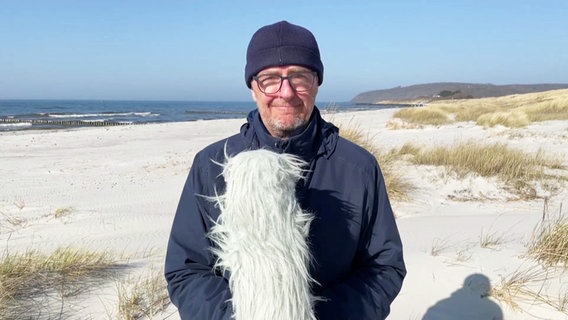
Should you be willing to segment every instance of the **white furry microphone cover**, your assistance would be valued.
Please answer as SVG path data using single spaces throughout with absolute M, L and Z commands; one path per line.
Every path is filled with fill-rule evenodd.
M 216 246 L 210 250 L 217 256 L 216 266 L 230 273 L 229 284 L 232 293 L 233 317 L 238 320 L 307 320 L 316 319 L 313 311 L 314 299 L 310 291 L 313 280 L 309 275 L 310 253 L 307 241 L 310 226 L 313 216 L 300 208 L 295 195 L 295 184 L 301 178 L 306 162 L 290 154 L 279 154 L 263 149 L 239 153 L 229 158 L 223 166 L 223 175 L 226 182 L 225 193 L 215 198 L 222 212 L 208 236 Z

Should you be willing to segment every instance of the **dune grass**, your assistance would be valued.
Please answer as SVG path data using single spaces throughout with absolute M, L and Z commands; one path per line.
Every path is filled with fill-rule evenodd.
M 116 278 L 118 270 L 124 267 L 113 259 L 108 252 L 101 253 L 67 247 L 58 249 L 50 254 L 45 254 L 35 250 L 30 250 L 23 253 L 4 254 L 0 261 L 0 319 L 22 319 L 65 318 L 65 300 L 79 295 L 85 292 L 105 281 Z M 54 308 L 58 310 L 54 316 Z
M 549 120 L 568 120 L 568 89 L 542 92 L 491 98 L 455 100 L 440 100 L 431 102 L 425 107 L 400 109 L 393 117 L 401 119 L 408 123 L 427 125 L 442 125 L 456 122 L 472 121 L 484 127 L 492 127 L 498 125 L 513 128 L 525 127 L 531 123 Z
M 411 192 L 414 188 L 410 183 L 403 178 L 403 174 L 399 171 L 397 171 L 394 164 L 397 159 L 395 154 L 388 152 L 381 152 L 373 143 L 371 137 L 364 133 L 360 127 L 355 125 L 351 125 L 349 126 L 340 126 L 340 133 L 341 136 L 366 149 L 377 159 L 381 167 L 385 181 L 387 191 L 391 200 L 398 201 L 408 200 Z
M 489 231 L 485 231 L 483 229 L 479 239 L 479 243 L 481 248 L 490 249 L 497 249 L 501 246 L 506 242 L 506 234 L 504 233 L 500 233 Z
M 416 124 L 425 125 L 439 125 L 451 123 L 454 121 L 450 118 L 450 113 L 443 109 L 438 107 L 433 106 L 431 107 L 409 108 L 404 108 L 397 111 L 393 116 L 393 117 L 402 119 L 408 122 Z
M 434 238 L 432 244 L 430 251 L 430 255 L 433 256 L 438 256 L 443 252 L 452 247 L 447 239 Z
M 166 289 L 167 285 L 163 276 L 163 271 L 153 273 L 149 276 L 128 279 L 120 283 L 118 288 L 119 304 L 119 315 L 120 319 L 131 320 L 146 318 L 150 318 L 154 315 L 165 310 L 170 303 L 169 296 Z
M 567 217 L 561 213 L 556 218 L 548 221 L 544 219 L 535 229 L 533 236 L 528 246 L 528 255 L 533 257 L 538 261 L 548 266 L 562 265 L 564 268 L 568 268 L 568 217 Z
M 557 297 L 551 296 L 547 294 L 543 287 L 545 283 L 551 279 L 555 279 L 559 276 L 555 270 L 536 266 L 525 269 L 519 269 L 506 276 L 502 277 L 501 282 L 491 289 L 490 296 L 506 304 L 514 310 L 520 311 L 524 311 L 523 305 L 529 306 L 538 304 L 547 305 L 566 314 L 567 311 L 565 307 L 566 293 L 561 294 Z
M 499 125 L 511 128 L 520 128 L 529 125 L 531 121 L 526 113 L 522 112 L 514 111 L 498 111 L 496 112 L 492 112 L 480 115 L 476 120 L 477 124 L 486 127 L 493 127 Z
M 564 266 L 568 266 L 568 219 L 562 217 L 562 220 L 557 221 L 550 225 L 544 227 L 539 231 L 537 240 L 536 241 L 531 249 L 530 253 L 536 257 L 540 261 L 550 265 L 563 264 Z
M 527 104 L 520 108 L 522 112 L 525 112 L 532 122 L 551 120 L 568 120 L 568 93 L 564 90 L 557 96 L 549 94 L 549 95 L 544 94 L 537 97 L 542 100 Z
M 543 218 L 541 222 L 536 228 L 527 246 L 528 252 L 527 256 L 535 258 L 541 265 L 534 266 L 523 270 L 519 269 L 503 278 L 500 284 L 493 288 L 491 295 L 514 309 L 521 310 L 523 309 L 519 303 L 525 303 L 529 305 L 545 304 L 568 315 L 568 292 L 560 289 L 558 295 L 553 296 L 546 293 L 546 283 L 552 279 L 557 279 L 565 273 L 568 266 L 568 218 L 562 214 L 562 206 L 560 206 L 560 212 L 557 218 L 548 220 L 548 202 L 546 198 L 544 204 Z
M 112 282 L 117 284 L 118 311 L 116 316 L 112 316 L 112 312 L 102 318 L 123 320 L 148 319 L 165 310 L 170 303 L 163 271 L 153 272 L 150 275 L 124 279 L 123 275 L 129 267 L 126 263 L 121 263 L 114 255 L 107 251 L 101 252 L 64 247 L 47 254 L 34 250 L 30 250 L 23 253 L 5 254 L 0 258 L 0 319 L 24 320 L 31 319 L 65 319 L 76 315 L 77 310 L 73 310 L 73 300 L 86 295 L 93 289 Z
M 404 158 L 414 164 L 444 166 L 461 177 L 473 173 L 485 177 L 497 177 L 515 194 L 521 199 L 532 199 L 540 197 L 537 190 L 551 191 L 567 180 L 566 176 L 551 172 L 557 169 L 565 169 L 562 157 L 547 154 L 542 151 L 532 154 L 513 148 L 501 143 L 486 144 L 473 141 L 459 142 L 452 146 L 425 148 L 411 144 L 406 144 L 397 150 L 379 152 L 370 139 L 357 125 L 340 126 L 340 135 L 367 149 L 378 159 L 384 174 L 390 197 L 394 200 L 408 200 L 410 192 L 414 189 L 395 168 L 395 162 Z M 517 128 L 539 119 L 562 118 L 568 115 L 568 89 L 548 92 L 496 98 L 461 100 L 452 104 L 447 103 L 421 108 L 408 108 L 397 111 L 394 117 L 404 117 L 405 121 L 422 124 L 433 124 L 438 125 L 455 121 L 474 120 L 487 126 L 491 126 L 499 124 Z M 533 115 L 548 111 L 556 116 L 537 117 Z M 506 110 L 520 105 L 522 112 Z
M 403 155 L 410 155 L 409 161 L 418 165 L 427 165 L 444 166 L 461 177 L 474 173 L 484 177 L 497 177 L 523 198 L 533 198 L 537 197 L 536 191 L 533 185 L 535 181 L 543 181 L 549 179 L 566 179 L 561 177 L 554 176 L 547 173 L 547 169 L 563 169 L 563 158 L 548 155 L 541 151 L 534 154 L 529 154 L 521 150 L 511 148 L 504 144 L 499 143 L 485 144 L 471 141 L 457 143 L 451 146 L 443 146 L 428 148 L 424 148 L 411 144 L 405 144 L 396 153 Z

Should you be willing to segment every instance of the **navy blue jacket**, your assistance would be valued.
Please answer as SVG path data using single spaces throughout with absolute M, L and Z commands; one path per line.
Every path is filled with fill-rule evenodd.
M 194 320 L 229 319 L 233 311 L 230 301 L 231 295 L 228 285 L 228 280 L 212 268 L 215 260 L 209 250 L 211 244 L 206 236 L 220 212 L 213 202 L 197 195 L 214 196 L 216 191 L 222 193 L 224 189 L 224 182 L 219 164 L 225 161 L 225 148 L 228 155 L 233 155 L 241 151 L 262 148 L 298 155 L 310 164 L 308 176 L 297 185 L 297 197 L 303 209 L 314 213 L 315 217 L 310 229 L 309 244 L 314 260 L 310 271 L 312 276 L 319 284 L 313 288 L 314 294 L 327 300 L 316 303 L 316 315 L 320 320 L 335 319 L 385 319 L 389 312 L 391 303 L 400 290 L 406 272 L 403 260 L 402 245 L 387 194 L 383 177 L 375 157 L 362 148 L 338 135 L 338 129 L 321 118 L 319 111 L 315 108 L 308 127 L 298 136 L 283 141 L 270 136 L 260 119 L 258 111 L 252 111 L 238 134 L 210 145 L 196 155 L 180 199 L 170 235 L 165 265 L 165 273 L 171 300 L 178 308 L 181 318 Z

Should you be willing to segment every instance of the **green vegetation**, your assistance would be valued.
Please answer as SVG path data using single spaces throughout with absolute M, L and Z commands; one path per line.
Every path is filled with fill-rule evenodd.
M 452 96 L 461 92 L 462 91 L 456 90 L 458 91 L 442 90 L 438 95 L 443 98 L 447 98 Z

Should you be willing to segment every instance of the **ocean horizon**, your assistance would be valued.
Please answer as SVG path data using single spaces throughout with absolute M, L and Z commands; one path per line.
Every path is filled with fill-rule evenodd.
M 127 125 L 138 124 L 191 121 L 236 118 L 245 118 L 248 113 L 257 107 L 254 101 L 178 101 L 114 100 L 50 100 L 0 99 L 0 131 L 13 131 L 37 129 L 60 129 L 78 127 Z M 316 104 L 322 112 L 340 112 L 387 108 L 396 106 L 389 106 L 359 105 L 352 102 L 320 102 Z

